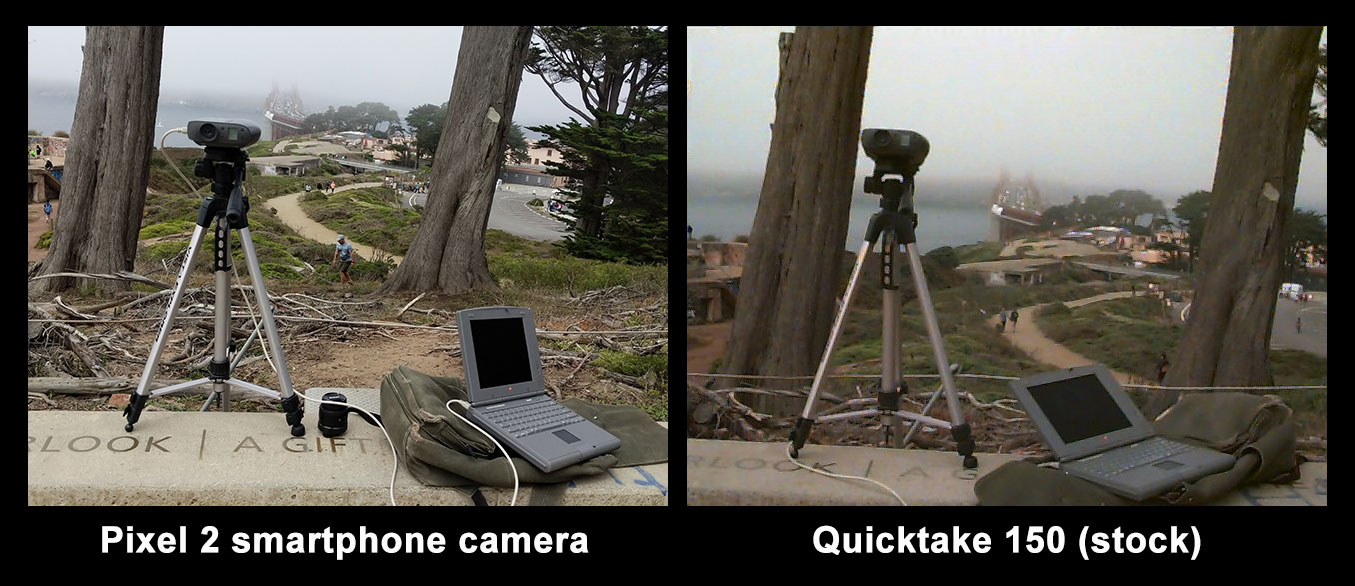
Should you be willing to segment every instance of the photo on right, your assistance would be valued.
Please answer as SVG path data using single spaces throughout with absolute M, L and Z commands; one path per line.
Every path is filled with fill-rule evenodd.
M 692 27 L 687 29 L 687 505 L 1119 505 L 1326 506 L 1327 266 L 1326 27 L 805 27 Z

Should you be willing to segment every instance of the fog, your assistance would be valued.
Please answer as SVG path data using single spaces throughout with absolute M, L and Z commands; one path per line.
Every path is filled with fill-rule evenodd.
M 927 136 L 932 150 L 918 177 L 995 185 L 1004 166 L 1015 180 L 1032 173 L 1038 186 L 1061 185 L 1060 193 L 1106 193 L 1115 189 L 1143 189 L 1172 207 L 1179 196 L 1212 186 L 1231 60 L 1232 29 L 1228 28 L 874 28 L 861 127 L 908 128 Z M 733 175 L 759 181 L 766 164 L 778 71 L 778 33 L 794 28 L 721 27 L 688 29 L 688 170 L 692 180 Z M 1307 133 L 1296 199 L 1297 207 L 1326 210 L 1327 152 Z M 873 165 L 863 153 L 858 155 L 856 188 Z
M 296 86 L 308 113 L 323 112 L 329 106 L 354 105 L 366 101 L 383 102 L 404 116 L 411 108 L 425 103 L 439 105 L 449 99 L 461 36 L 461 27 L 170 27 L 165 28 L 161 72 L 161 100 L 210 100 L 261 108 L 275 82 L 284 92 Z M 67 87 L 74 92 L 80 78 L 85 27 L 28 27 L 28 75 L 30 87 Z M 524 73 L 514 119 L 522 126 L 561 123 L 573 114 L 560 103 L 538 76 Z M 578 92 L 572 84 L 560 90 L 567 97 Z

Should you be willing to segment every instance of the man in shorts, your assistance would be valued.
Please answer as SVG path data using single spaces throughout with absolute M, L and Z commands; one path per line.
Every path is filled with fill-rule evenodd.
M 337 241 L 334 258 L 331 264 L 333 266 L 338 265 L 342 284 L 346 281 L 351 286 L 352 280 L 348 273 L 348 270 L 352 264 L 353 247 L 346 240 L 344 235 L 339 235 Z

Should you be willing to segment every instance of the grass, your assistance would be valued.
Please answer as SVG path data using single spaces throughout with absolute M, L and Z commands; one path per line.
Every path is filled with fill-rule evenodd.
M 1174 321 L 1162 316 L 1159 302 L 1152 298 L 1138 297 L 1105 301 L 1069 310 L 1061 305 L 1043 309 L 1038 317 L 1040 328 L 1052 339 L 1089 358 L 1106 364 L 1111 368 L 1154 381 L 1159 354 L 1174 355 L 1181 331 Z M 1269 366 L 1275 386 L 1306 386 L 1327 384 L 1327 359 L 1297 350 L 1272 350 L 1269 354 Z M 1302 433 L 1325 433 L 1327 408 L 1327 389 L 1299 389 L 1275 391 L 1297 415 Z
M 183 219 L 181 220 L 174 220 L 148 225 L 142 228 L 139 233 L 138 239 L 149 239 L 176 234 L 193 231 L 196 225 L 195 219 Z
M 1159 355 L 1165 353 L 1169 356 L 1174 354 L 1180 333 L 1179 326 L 1163 313 L 1161 302 L 1156 298 L 1134 297 L 1100 302 L 1072 309 L 1057 307 L 1042 310 L 1037 317 L 1040 329 L 1051 339 L 1084 356 L 1104 363 L 1111 368 L 1146 379 L 1154 379 Z
M 399 208 L 399 197 L 393 189 L 382 186 L 351 190 L 326 196 L 307 196 L 299 204 L 310 218 L 335 231 L 363 243 L 400 255 L 407 253 L 422 217 L 419 212 Z
M 668 420 L 667 406 L 668 402 L 668 354 L 639 355 L 629 354 L 607 350 L 601 350 L 598 357 L 592 364 L 610 371 L 640 379 L 644 384 L 645 396 L 641 397 L 637 406 L 658 421 Z
M 647 294 L 667 293 L 667 266 L 631 265 L 570 257 L 550 258 L 538 258 L 500 254 L 488 257 L 489 271 L 497 282 L 506 279 L 512 281 L 515 287 L 549 290 L 575 296 L 585 291 L 625 285 Z

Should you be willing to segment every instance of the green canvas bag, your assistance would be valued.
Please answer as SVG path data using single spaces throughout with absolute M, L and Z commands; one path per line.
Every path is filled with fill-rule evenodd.
M 1286 483 L 1299 479 L 1294 423 L 1291 410 L 1278 397 L 1219 392 L 1187 394 L 1154 421 L 1155 430 L 1161 435 L 1187 443 L 1204 446 L 1233 455 L 1237 460 L 1232 468 L 1180 485 L 1168 493 L 1143 502 L 1136 502 L 1111 493 L 1090 482 L 1029 461 L 1014 461 L 1001 466 L 978 481 L 974 489 L 980 505 L 1073 505 L 1088 506 L 1111 505 L 1195 505 L 1208 503 L 1243 485 L 1263 482 Z
M 513 487 L 513 475 L 502 455 L 487 437 L 460 419 L 447 413 L 446 402 L 451 399 L 468 400 L 462 380 L 452 377 L 435 377 L 401 366 L 382 378 L 380 396 L 383 421 L 405 468 L 424 485 L 463 489 L 469 493 L 482 486 L 509 488 Z M 565 482 L 578 478 L 603 473 L 611 467 L 653 464 L 667 461 L 668 432 L 639 409 L 627 406 L 598 405 L 574 399 L 567 399 L 560 402 L 622 440 L 622 446 L 618 450 L 544 474 L 523 458 L 513 457 L 520 483 L 544 484 Z M 451 407 L 464 416 L 465 408 L 454 403 Z

